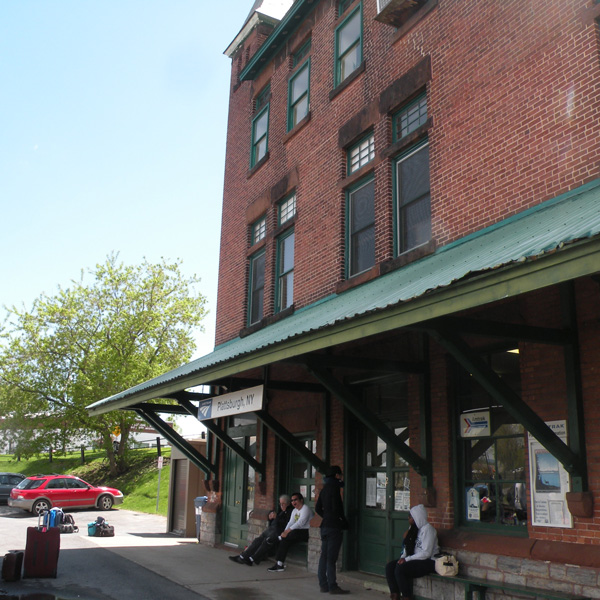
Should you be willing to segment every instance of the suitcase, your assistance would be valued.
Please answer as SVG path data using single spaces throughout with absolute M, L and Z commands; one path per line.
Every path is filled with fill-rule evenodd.
M 23 561 L 23 551 L 12 550 L 4 555 L 2 566 L 2 573 L 1 575 L 3 580 L 9 582 L 20 580 L 21 576 Z
M 52 577 L 56 578 L 57 574 L 57 566 L 60 547 L 60 529 L 56 527 L 45 528 L 40 525 L 40 518 L 38 518 L 38 527 L 27 527 L 27 534 L 26 545 L 24 555 L 24 568 L 23 577 L 28 578 L 43 578 Z

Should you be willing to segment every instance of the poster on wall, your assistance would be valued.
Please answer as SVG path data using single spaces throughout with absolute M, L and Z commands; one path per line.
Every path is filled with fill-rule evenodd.
M 481 519 L 480 498 L 479 491 L 474 487 L 467 490 L 467 520 L 474 521 L 480 521 Z
M 566 494 L 570 488 L 570 480 L 567 472 L 559 461 L 533 437 L 529 436 L 529 455 L 532 509 L 532 525 L 551 527 L 572 528 L 572 517 L 567 507 Z M 567 435 L 566 420 L 545 423 L 567 444 Z

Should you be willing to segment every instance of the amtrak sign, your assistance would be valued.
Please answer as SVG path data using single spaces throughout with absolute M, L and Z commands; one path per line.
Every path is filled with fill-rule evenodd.
M 254 387 L 200 401 L 197 417 L 199 421 L 208 420 L 228 416 L 257 411 L 263 409 L 264 389 L 264 385 Z
M 473 411 L 471 412 L 463 413 L 461 416 L 460 429 L 462 438 L 490 436 L 490 411 Z

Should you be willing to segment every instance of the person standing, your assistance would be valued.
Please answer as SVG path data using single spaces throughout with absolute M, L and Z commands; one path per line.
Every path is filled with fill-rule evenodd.
M 240 564 L 257 565 L 274 549 L 279 540 L 279 536 L 284 530 L 289 520 L 292 510 L 290 498 L 286 493 L 279 497 L 279 511 L 272 510 L 269 514 L 269 526 L 258 536 L 253 541 L 241 554 L 230 556 L 229 559 Z
M 428 522 L 426 508 L 420 504 L 410 509 L 409 522 L 412 528 L 413 523 L 418 529 L 414 550 L 412 554 L 405 548 L 400 559 L 389 562 L 386 566 L 386 577 L 390 591 L 390 600 L 412 600 L 412 580 L 435 572 L 435 562 L 432 557 L 439 552 L 437 533 L 434 527 Z
M 285 529 L 279 536 L 279 545 L 276 556 L 276 564 L 266 570 L 270 572 L 282 572 L 285 568 L 285 560 L 289 548 L 292 544 L 303 541 L 308 541 L 310 522 L 313 516 L 312 512 L 308 506 L 304 504 L 304 496 L 299 492 L 292 494 L 291 500 L 293 508 L 289 521 Z
M 325 484 L 320 493 L 314 510 L 323 518 L 320 526 L 322 543 L 321 548 L 321 554 L 318 567 L 318 579 L 321 592 L 333 594 L 348 594 L 349 590 L 344 590 L 338 586 L 336 575 L 336 565 L 343 538 L 343 531 L 349 527 L 344 512 L 341 490 L 343 486 L 343 475 L 340 466 L 332 466 L 324 479 Z

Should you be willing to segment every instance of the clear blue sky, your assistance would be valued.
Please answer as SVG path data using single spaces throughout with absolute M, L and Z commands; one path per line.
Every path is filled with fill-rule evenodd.
M 84 269 L 92 268 L 115 251 L 126 264 L 136 264 L 146 257 L 151 261 L 182 258 L 184 274 L 201 276 L 201 291 L 207 296 L 211 313 L 205 322 L 206 333 L 199 338 L 199 356 L 213 349 L 230 61 L 223 53 L 239 31 L 254 1 L 234 0 L 226 3 L 204 0 L 0 0 L 0 305 L 30 305 L 42 292 L 53 294 L 59 285 L 66 286 Z

